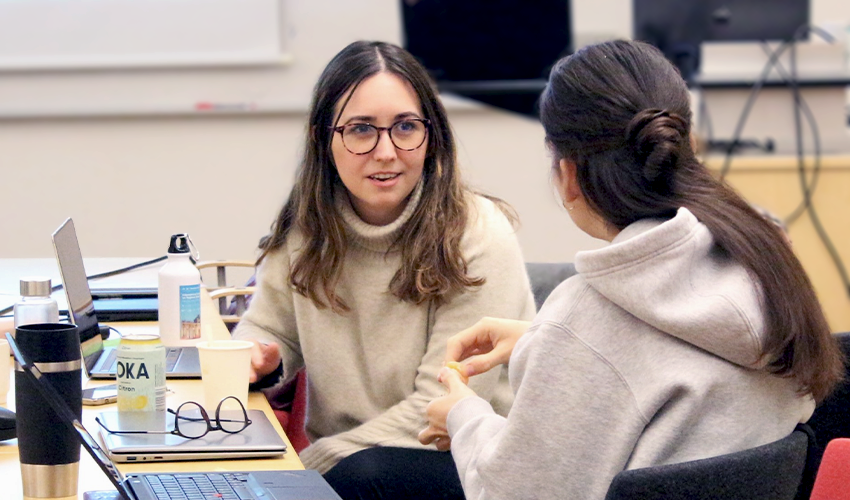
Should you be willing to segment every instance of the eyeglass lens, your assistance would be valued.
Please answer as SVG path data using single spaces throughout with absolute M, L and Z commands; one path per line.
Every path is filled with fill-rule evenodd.
M 380 139 L 380 129 L 371 124 L 361 123 L 354 123 L 343 126 L 342 136 L 344 147 L 354 154 L 364 154 L 373 150 L 377 145 Z M 388 130 L 391 141 L 396 148 L 407 151 L 415 150 L 423 144 L 427 136 L 427 128 L 424 122 L 420 120 L 403 120 L 392 125 Z
M 248 419 L 247 412 L 237 398 L 231 396 L 225 399 L 218 405 L 215 415 L 215 423 L 212 422 L 209 415 L 200 404 L 191 401 L 181 404 L 175 413 L 175 432 L 179 435 L 191 439 L 195 439 L 205 436 L 209 431 L 220 430 L 227 433 L 237 433 L 245 429 L 252 422 Z M 230 406 L 231 400 L 235 401 L 234 405 Z
M 233 396 L 228 396 L 221 401 L 217 407 L 215 417 L 218 428 L 227 433 L 238 433 L 252 423 L 248 416 L 245 408 L 239 399 Z

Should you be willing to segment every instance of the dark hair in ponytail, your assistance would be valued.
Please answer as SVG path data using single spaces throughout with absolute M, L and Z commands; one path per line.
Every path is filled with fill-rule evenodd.
M 620 229 L 643 218 L 671 218 L 679 207 L 685 207 L 712 232 L 719 250 L 745 267 L 761 286 L 766 319 L 766 335 L 762 350 L 769 360 L 768 371 L 797 379 L 801 392 L 810 392 L 818 402 L 829 394 L 844 372 L 842 358 L 807 275 L 778 228 L 763 217 L 727 185 L 714 177 L 696 158 L 690 140 L 690 95 L 679 73 L 656 48 L 640 42 L 614 41 L 586 47 L 556 63 L 540 102 L 541 118 L 548 140 L 557 155 L 577 163 L 577 182 L 587 203 L 610 224 Z

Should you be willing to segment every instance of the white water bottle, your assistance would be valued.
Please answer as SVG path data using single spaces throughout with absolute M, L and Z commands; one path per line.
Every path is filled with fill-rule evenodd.
M 167 262 L 160 270 L 158 276 L 158 320 L 162 344 L 166 346 L 189 346 L 194 345 L 201 340 L 200 273 L 191 260 L 190 241 L 187 234 L 176 234 L 171 237 Z

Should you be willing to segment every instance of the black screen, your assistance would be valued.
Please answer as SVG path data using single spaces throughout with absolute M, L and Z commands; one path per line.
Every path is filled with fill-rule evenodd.
M 565 0 L 420 0 L 413 2 L 402 0 L 402 6 L 405 48 L 420 60 L 443 90 L 454 92 L 503 108 L 529 115 L 536 115 L 535 105 L 552 65 L 561 57 L 572 52 L 569 2 Z M 518 80 L 531 81 L 530 85 L 511 85 Z
M 90 373 L 103 350 L 103 344 L 93 302 L 73 221 L 69 218 L 53 234 L 53 243 L 68 304 L 68 308 L 72 321 L 78 328 L 84 361 L 87 373 Z

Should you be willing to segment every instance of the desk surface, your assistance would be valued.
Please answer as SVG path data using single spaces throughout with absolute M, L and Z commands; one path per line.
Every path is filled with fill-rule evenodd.
M 279 470 L 304 469 L 294 451 L 289 451 L 282 458 L 140 463 L 132 464 L 117 464 L 122 473 L 161 472 Z M 3 489 L 1 496 L 5 498 L 22 498 L 20 473 L 16 440 L 0 442 L 0 483 Z M 87 453 L 82 449 L 80 466 L 79 489 L 79 500 L 85 491 L 114 489 L 111 483 Z M 180 402 L 202 398 L 202 388 L 199 380 L 169 380 L 167 401 L 168 407 L 176 407 Z M 219 317 L 211 300 L 204 292 L 202 303 L 202 333 L 205 338 L 229 338 L 229 333 Z M 250 409 L 262 409 L 277 431 L 282 435 L 290 450 L 291 446 L 264 396 L 260 393 L 250 393 L 248 405 Z M 83 406 L 83 424 L 95 437 L 97 428 L 94 418 L 101 411 L 115 410 L 115 404 L 99 406 Z M 122 331 L 156 328 L 155 324 L 143 323 L 121 323 L 112 325 Z M 14 410 L 14 388 L 7 396 L 7 407 Z M 91 386 L 107 383 L 109 381 L 89 381 L 84 385 Z M 8 276 L 7 272 L 0 275 Z

